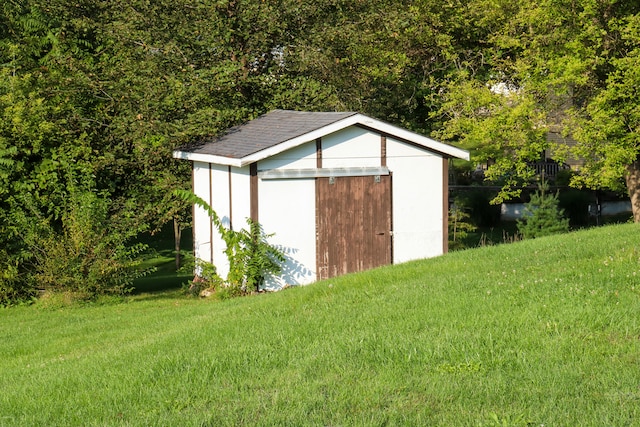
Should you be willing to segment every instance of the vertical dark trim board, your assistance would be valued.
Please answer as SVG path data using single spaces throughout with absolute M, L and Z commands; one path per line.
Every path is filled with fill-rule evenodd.
M 195 254 L 197 253 L 196 246 L 196 225 L 194 220 L 193 222 L 192 231 L 193 253 Z M 191 187 L 192 191 L 195 191 L 195 162 L 192 162 L 191 181 Z M 195 212 L 196 206 L 194 203 L 192 206 L 192 219 L 195 218 Z
M 231 166 L 228 166 L 228 172 L 227 176 L 228 182 L 229 201 L 228 199 L 229 205 L 229 226 L 230 230 L 233 230 L 233 207 L 232 186 L 232 175 Z
M 381 135 L 381 167 L 386 167 L 387 165 L 387 138 L 385 135 Z
M 211 218 L 209 222 L 210 232 L 210 261 L 213 265 L 214 261 L 214 250 L 213 246 L 214 232 L 214 228 Z M 212 164 L 208 162 L 209 168 L 209 201 L 208 199 L 209 206 L 213 206 L 213 190 L 212 185 L 213 181 L 212 176 Z
M 322 168 L 323 163 L 322 154 L 322 139 L 317 137 L 316 142 L 316 166 L 318 169 Z
M 258 204 L 259 200 L 258 193 L 258 166 L 257 162 L 250 164 L 250 214 L 251 220 L 255 222 L 259 222 L 259 215 Z
M 443 232 L 443 253 L 448 253 L 448 226 L 449 204 L 449 187 L 448 183 L 449 173 L 448 174 L 449 166 L 449 159 L 446 157 L 442 157 L 442 178 L 443 184 L 442 188 L 443 218 L 442 222 Z
M 390 218 L 390 228 L 389 232 L 390 246 L 390 264 L 393 265 L 394 263 L 394 226 L 393 207 L 393 203 L 394 199 L 393 194 L 393 174 L 391 171 L 389 174 L 390 186 L 389 190 L 390 194 L 389 198 L 390 198 L 389 206 L 390 212 L 389 214 Z

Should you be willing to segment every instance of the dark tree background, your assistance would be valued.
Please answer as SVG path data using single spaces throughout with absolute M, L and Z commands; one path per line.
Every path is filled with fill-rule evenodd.
M 188 207 L 172 196 L 174 189 L 188 189 L 190 182 L 189 164 L 171 159 L 172 149 L 201 137 L 215 134 L 276 108 L 315 110 L 355 110 L 470 149 L 475 160 L 496 159 L 489 175 L 515 177 L 504 189 L 531 175 L 526 163 L 550 146 L 544 136 L 550 126 L 560 126 L 579 141 L 577 152 L 586 160 L 585 173 L 576 177 L 574 184 L 595 187 L 627 187 L 636 208 L 639 204 L 638 158 L 640 116 L 637 92 L 640 81 L 640 5 L 612 0 L 545 0 L 533 3 L 501 0 L 442 1 L 338 0 L 156 0 L 5 0 L 0 7 L 0 295 L 0 304 L 27 296 L 40 285 L 46 271 L 41 254 L 65 256 L 51 241 L 73 241 L 79 233 L 110 246 L 174 220 L 177 232 L 190 221 Z M 79 214 L 97 217 L 106 230 L 84 229 Z M 79 206 L 91 199 L 95 209 L 79 210 Z M 87 257 L 86 252 L 77 248 L 68 256 Z M 102 251 L 103 258 L 119 251 Z

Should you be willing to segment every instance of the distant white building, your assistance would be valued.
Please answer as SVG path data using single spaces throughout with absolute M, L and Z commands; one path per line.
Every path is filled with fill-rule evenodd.
M 202 141 L 199 145 L 174 152 L 174 157 L 193 161 L 193 191 L 211 205 L 228 227 L 238 228 L 246 226 L 246 217 L 259 222 L 268 234 L 275 233 L 270 242 L 284 250 L 288 260 L 281 276 L 268 279 L 267 288 L 278 288 L 288 285 L 305 284 L 347 273 L 365 270 L 382 265 L 436 256 L 448 251 L 448 158 L 470 159 L 468 152 L 355 112 L 308 112 L 275 110 L 243 125 L 231 129 L 221 136 Z M 196 207 L 194 211 L 194 251 L 197 258 L 214 263 L 224 278 L 228 271 L 223 242 L 203 209 Z

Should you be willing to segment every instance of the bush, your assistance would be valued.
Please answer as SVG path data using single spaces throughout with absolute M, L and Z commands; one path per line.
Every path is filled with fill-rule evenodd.
M 90 299 L 103 294 L 121 295 L 130 291 L 134 279 L 140 277 L 148 272 L 139 269 L 139 255 L 148 248 L 145 244 L 127 245 L 128 241 L 137 235 L 138 229 L 121 216 L 109 212 L 109 199 L 90 191 L 72 189 L 66 207 L 59 223 L 41 216 L 35 211 L 29 217 L 23 214 L 19 220 L 24 231 L 24 239 L 30 255 L 29 263 L 32 267 L 29 273 L 29 277 L 36 287 L 45 291 L 67 293 L 77 299 Z
M 563 211 L 558 206 L 558 193 L 551 195 L 548 194 L 548 185 L 544 182 L 539 185 L 538 191 L 532 195 L 529 203 L 526 203 L 522 219 L 517 221 L 519 231 L 523 238 L 535 238 L 569 231 L 569 220 L 563 217 Z
M 36 295 L 36 290 L 33 284 L 21 279 L 20 262 L 14 257 L 10 257 L 6 250 L 2 249 L 0 252 L 0 284 L 0 307 L 12 305 L 32 301 Z
M 222 279 L 218 274 L 214 265 L 200 260 L 196 261 L 196 273 L 199 277 L 192 282 L 189 289 L 203 286 L 215 292 L 219 292 L 222 298 L 226 298 L 244 295 L 260 290 L 266 275 L 280 273 L 282 264 L 285 260 L 284 254 L 276 247 L 268 243 L 267 239 L 270 235 L 265 234 L 259 223 L 247 218 L 248 230 L 244 229 L 237 231 L 224 227 L 217 214 L 208 203 L 196 195 L 188 191 L 176 190 L 175 194 L 183 200 L 188 201 L 201 207 L 207 211 L 213 225 L 221 236 L 226 246 L 224 251 L 229 263 L 229 272 L 226 279 Z
M 448 234 L 449 238 L 448 245 L 449 250 L 459 250 L 467 248 L 463 240 L 468 236 L 468 233 L 476 230 L 476 227 L 468 222 L 469 214 L 465 212 L 460 208 L 455 205 L 449 212 L 448 228 L 449 226 Z

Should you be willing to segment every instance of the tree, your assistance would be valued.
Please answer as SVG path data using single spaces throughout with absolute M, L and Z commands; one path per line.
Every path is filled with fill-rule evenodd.
M 122 295 L 130 291 L 134 279 L 151 271 L 139 269 L 138 255 L 146 249 L 146 245 L 141 243 L 132 245 L 131 241 L 139 232 L 135 225 L 121 216 L 110 212 L 110 200 L 103 195 L 97 194 L 93 191 L 71 185 L 59 226 L 41 215 L 36 209 L 32 210 L 29 216 L 18 214 L 15 218 L 22 231 L 22 237 L 30 253 L 27 261 L 31 268 L 29 278 L 36 288 L 51 292 L 63 292 L 79 299 L 92 299 L 99 295 L 106 294 Z
M 557 159 L 562 160 L 569 154 L 565 148 L 552 145 L 541 136 L 547 128 L 560 129 L 577 140 L 578 144 L 572 154 L 585 159 L 585 165 L 571 185 L 618 189 L 625 186 L 633 201 L 634 217 L 640 221 L 640 206 L 637 183 L 638 152 L 635 92 L 638 81 L 638 15 L 640 7 L 637 3 L 608 0 L 549 1 L 519 4 L 513 12 L 505 15 L 500 27 L 492 31 L 488 39 L 494 51 L 457 71 L 452 80 L 458 85 L 448 85 L 445 104 L 438 113 L 445 121 L 439 135 L 450 140 L 458 140 L 474 150 L 479 159 L 494 156 L 498 161 L 489 168 L 489 177 L 506 177 L 504 196 L 514 195 L 509 190 L 514 183 L 528 181 L 532 174 L 527 164 L 543 151 L 554 151 Z M 507 139 L 493 137 L 492 132 L 506 132 L 499 116 L 516 114 L 505 109 L 524 107 L 527 113 L 520 115 L 520 125 L 510 127 L 516 134 Z M 492 89 L 496 97 L 502 97 L 503 101 L 493 101 L 501 108 L 489 108 L 487 103 L 471 103 L 472 108 L 461 108 L 460 101 L 471 86 L 472 100 L 490 96 L 485 94 Z M 476 51 L 490 53 L 478 46 Z
M 589 103 L 584 110 L 577 112 L 578 125 L 575 135 L 581 143 L 577 148 L 576 153 L 586 159 L 584 173 L 576 177 L 575 183 L 585 185 L 591 188 L 606 187 L 618 190 L 625 186 L 631 201 L 635 223 L 640 221 L 640 105 L 638 101 L 640 97 L 640 24 L 640 15 L 636 14 L 622 19 L 618 30 L 623 43 L 627 46 L 624 57 L 611 59 L 612 72 L 607 76 L 604 87 Z
M 530 238 L 542 237 L 569 231 L 569 219 L 564 217 L 564 212 L 559 207 L 558 193 L 551 195 L 547 194 L 549 189 L 548 184 L 543 178 L 536 193 L 532 195 L 530 201 L 526 203 L 522 219 L 517 221 L 518 230 L 525 239 Z
M 537 103 L 533 96 L 514 87 L 501 88 L 496 87 L 500 82 L 481 82 L 470 80 L 464 74 L 450 83 L 439 112 L 445 121 L 444 127 L 434 133 L 438 138 L 455 141 L 463 147 L 472 151 L 475 162 L 490 164 L 485 178 L 502 184 L 502 188 L 492 202 L 500 203 L 506 199 L 519 195 L 522 187 L 535 176 L 529 162 L 538 160 L 542 151 L 549 147 L 545 135 L 548 128 L 546 121 L 547 114 Z

